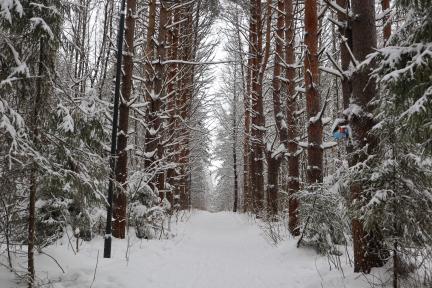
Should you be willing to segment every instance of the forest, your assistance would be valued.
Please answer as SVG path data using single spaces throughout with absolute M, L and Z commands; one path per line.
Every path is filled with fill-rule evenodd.
M 0 0 L 0 287 L 72 287 L 249 288 L 313 287 L 432 287 L 432 0 L 11 0 Z

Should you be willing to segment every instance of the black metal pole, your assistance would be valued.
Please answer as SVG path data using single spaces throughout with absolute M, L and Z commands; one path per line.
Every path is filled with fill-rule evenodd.
M 117 137 L 120 91 L 120 85 L 122 73 L 122 62 L 124 30 L 125 16 L 126 12 L 125 7 L 125 0 L 121 0 L 120 18 L 117 47 L 116 77 L 115 84 L 114 106 L 112 126 L 111 151 L 110 164 L 110 172 L 108 194 L 107 217 L 104 247 L 104 258 L 111 258 L 112 227 L 113 205 L 113 196 L 115 172 L 117 147 Z

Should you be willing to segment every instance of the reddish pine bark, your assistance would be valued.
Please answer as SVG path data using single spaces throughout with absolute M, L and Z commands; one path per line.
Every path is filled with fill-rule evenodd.
M 365 160 L 368 155 L 372 154 L 376 144 L 376 140 L 369 133 L 374 124 L 374 119 L 370 116 L 373 110 L 373 108 L 370 102 L 376 95 L 376 85 L 374 79 L 368 77 L 372 67 L 366 67 L 355 72 L 352 79 L 353 92 L 352 102 L 363 110 L 361 113 L 351 114 L 350 123 L 353 132 L 354 152 L 350 164 L 355 165 Z M 375 0 L 352 0 L 352 12 L 357 15 L 356 20 L 352 22 L 353 44 L 353 53 L 358 62 L 362 62 L 370 52 L 371 54 L 377 46 L 377 41 L 375 19 Z M 352 222 L 354 257 L 354 272 L 360 272 L 369 273 L 372 267 L 378 267 L 383 265 L 383 261 L 379 254 L 381 247 L 380 239 L 372 233 L 366 235 L 361 220 L 353 218 Z M 365 197 L 361 183 L 354 183 L 351 187 L 351 196 L 353 202 L 359 201 Z M 367 146 L 367 150 L 363 149 Z
M 267 213 L 271 221 L 278 212 L 278 194 L 279 182 L 278 180 L 280 163 L 281 163 L 280 159 L 271 156 L 271 151 L 268 151 L 267 160 L 267 199 Z
M 288 134 L 287 127 L 285 121 L 285 112 L 284 114 L 281 98 L 281 82 L 280 78 L 281 74 L 283 58 L 284 32 L 285 17 L 284 12 L 285 5 L 284 0 L 278 0 L 277 8 L 278 10 L 276 27 L 275 44 L 275 52 L 274 67 L 272 84 L 273 92 L 273 106 L 274 116 L 279 137 L 281 143 L 285 146 L 287 146 Z
M 299 189 L 299 159 L 297 153 L 298 148 L 297 139 L 297 123 L 295 114 L 297 107 L 295 85 L 295 78 L 296 74 L 294 66 L 295 62 L 294 44 L 295 46 L 293 0 L 285 0 L 285 61 L 288 66 L 285 71 L 285 77 L 287 80 L 287 109 L 288 141 L 287 145 L 289 157 L 288 160 L 288 192 L 290 197 L 289 202 L 289 230 L 294 237 L 300 235 L 298 213 L 299 203 L 295 196 Z
M 190 151 L 189 144 L 189 130 L 184 123 L 180 123 L 181 127 L 180 131 L 181 135 L 181 141 L 179 147 L 180 152 L 178 160 L 180 171 L 179 180 L 177 186 L 178 194 L 180 198 L 180 207 L 183 211 L 189 208 L 190 200 L 190 195 L 189 170 L 188 168 Z M 193 65 L 182 65 L 183 72 L 181 76 L 179 94 L 179 102 L 180 118 L 183 122 L 188 120 L 190 116 L 190 106 L 193 90 Z M 183 38 L 181 53 L 182 60 L 187 61 L 193 60 L 194 28 L 193 23 L 193 6 L 182 8 L 182 16 L 186 19 L 181 26 L 181 34 Z
M 125 52 L 123 56 L 124 65 L 123 68 L 124 72 L 122 82 L 122 98 L 119 109 L 119 131 L 117 141 L 117 153 L 118 157 L 116 165 L 116 181 L 121 187 L 117 187 L 113 200 L 113 216 L 114 220 L 113 225 L 113 236 L 117 238 L 124 239 L 125 237 L 127 213 L 127 198 L 126 194 L 127 186 L 127 173 L 128 157 L 127 152 L 129 117 L 129 109 L 128 102 L 130 98 L 132 89 L 133 59 L 133 54 L 135 22 L 136 0 L 127 0 L 127 7 L 126 25 L 125 36 Z
M 178 79 L 178 64 L 171 64 L 169 67 L 169 77 L 168 75 L 169 83 L 167 89 L 168 103 L 169 123 L 167 132 L 166 137 L 173 140 L 176 139 L 177 131 L 177 126 L 178 120 L 176 116 L 177 107 L 176 106 L 176 98 L 178 94 L 177 91 L 176 83 Z M 170 58 L 174 60 L 178 58 L 179 25 L 177 24 L 169 31 L 170 47 Z M 166 197 L 169 202 L 171 206 L 175 205 L 174 200 L 174 191 L 175 181 L 174 177 L 176 176 L 175 168 L 169 168 L 166 175 L 166 180 L 170 187 L 170 188 L 166 190 Z M 175 9 L 172 13 L 171 17 L 173 23 L 177 23 L 179 19 L 178 9 Z M 169 153 L 174 156 L 169 157 L 169 161 L 172 162 L 176 161 L 174 155 L 176 152 L 170 144 Z
M 145 141 L 145 152 L 147 153 L 145 161 L 145 166 L 149 171 L 154 172 L 158 169 L 158 146 L 160 138 L 159 131 L 161 124 L 160 115 L 160 111 L 162 103 L 155 86 L 157 76 L 155 70 L 156 70 L 155 66 L 152 62 L 154 58 L 155 49 L 157 49 L 154 44 L 156 37 L 156 22 L 157 0 L 151 0 L 149 3 L 148 23 L 145 53 L 145 76 L 146 80 L 145 85 L 145 99 L 148 105 L 147 110 L 146 119 L 148 127 L 146 130 Z M 158 190 L 157 175 L 156 175 L 149 181 L 152 187 L 155 191 Z
M 251 1 L 253 16 L 253 24 L 250 32 L 254 35 L 252 44 L 254 52 L 252 75 L 252 113 L 251 140 L 253 152 L 252 154 L 251 165 L 252 188 L 254 211 L 257 214 L 263 210 L 264 206 L 264 171 L 265 145 L 264 141 L 265 129 L 265 123 L 263 99 L 263 79 L 269 56 L 270 44 L 271 20 L 271 0 L 267 0 L 267 17 L 265 49 L 263 51 L 263 33 L 261 15 L 261 1 Z
M 257 154 L 256 149 L 257 149 L 256 130 L 255 126 L 257 121 L 256 116 L 257 89 L 258 63 L 258 55 L 259 51 L 258 42 L 258 29 L 260 21 L 259 19 L 258 13 L 260 14 L 261 9 L 257 8 L 257 4 L 258 0 L 250 0 L 250 8 L 251 18 L 250 29 L 252 52 L 251 59 L 252 57 L 251 74 L 251 133 L 251 144 L 250 167 L 251 175 L 250 173 L 251 185 L 251 192 L 252 208 L 255 213 L 256 211 L 256 202 L 258 197 L 256 192 L 257 188 L 256 178 L 257 168 L 255 159 Z
M 308 124 L 308 153 L 307 157 L 308 161 L 307 174 L 307 179 L 309 184 L 314 184 L 322 181 L 322 174 L 323 152 L 321 145 L 322 143 L 322 135 L 323 131 L 321 118 L 318 117 L 321 108 L 320 97 L 318 90 L 319 77 L 318 62 L 318 28 L 317 5 L 317 0 L 305 0 L 305 43 L 306 47 L 304 65 L 305 73 L 304 73 L 306 93 L 306 109 L 309 123 Z
M 160 102 L 162 106 L 162 100 L 164 94 L 164 89 L 163 84 L 166 79 L 165 75 L 164 66 L 162 63 L 166 57 L 166 43 L 167 31 L 166 26 L 168 22 L 168 18 L 167 1 L 160 1 L 159 26 L 158 44 L 157 48 L 158 62 L 155 66 L 155 71 L 156 73 L 154 81 L 155 89 L 156 94 L 159 95 Z M 163 131 L 162 122 L 159 115 L 157 117 L 158 131 L 157 144 L 157 160 L 161 161 L 164 156 L 164 147 L 161 138 Z M 156 176 L 156 185 L 158 189 L 160 199 L 164 199 L 165 195 L 165 171 L 160 171 Z M 160 114 L 161 106 L 159 106 L 158 114 Z
M 282 108 L 281 93 L 281 82 L 280 78 L 281 74 L 283 57 L 284 33 L 284 25 L 285 21 L 284 10 L 284 0 L 278 0 L 277 5 L 277 11 L 278 9 L 277 17 L 275 41 L 275 53 L 273 77 L 272 83 L 273 93 L 273 106 L 274 116 L 279 137 L 281 144 L 287 147 L 288 136 L 288 132 L 285 118 L 285 114 Z M 267 172 L 268 176 L 267 195 L 267 210 L 270 215 L 276 215 L 278 210 L 278 190 L 279 184 L 278 177 L 280 165 L 284 155 L 272 155 L 270 150 L 267 157 L 267 164 L 268 168 Z

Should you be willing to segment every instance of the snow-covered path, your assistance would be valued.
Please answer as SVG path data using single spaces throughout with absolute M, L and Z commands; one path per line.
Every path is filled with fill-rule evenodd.
M 177 236 L 169 240 L 140 240 L 134 237 L 130 238 L 128 249 L 127 240 L 113 242 L 113 259 L 102 259 L 103 244 L 101 238 L 88 243 L 83 243 L 78 254 L 74 254 L 67 241 L 47 249 L 47 253 L 56 258 L 66 273 L 62 273 L 58 266 L 48 257 L 44 255 L 37 256 L 38 278 L 45 283 L 50 279 L 55 288 L 81 288 L 85 287 L 102 288 L 262 288 L 274 288 L 359 287 L 368 287 L 360 276 L 355 280 L 350 267 L 346 266 L 347 278 L 343 278 L 340 271 L 329 270 L 327 259 L 317 255 L 313 250 L 295 248 L 295 240 L 289 240 L 276 247 L 267 241 L 262 235 L 261 230 L 244 215 L 224 213 L 194 212 L 190 220 L 179 225 Z M 24 287 L 6 279 L 5 273 L 0 273 L 0 284 L 10 281 L 8 285 L 0 287 Z M 96 262 L 98 262 L 94 282 Z M 128 250 L 129 259 L 125 259 Z
M 305 268 L 300 266 L 296 273 L 290 273 L 283 261 L 283 256 L 260 235 L 259 231 L 255 225 L 247 222 L 247 219 L 243 216 L 225 213 L 201 213 L 192 217 L 184 232 L 184 237 L 176 247 L 166 253 L 160 263 L 151 268 L 151 274 L 158 274 L 158 269 L 165 267 L 168 277 L 159 281 L 153 278 L 156 287 L 188 287 L 192 288 L 209 287 L 249 287 L 287 287 L 288 282 L 290 287 L 304 287 L 299 272 Z M 292 279 L 293 274 L 297 274 L 297 279 Z

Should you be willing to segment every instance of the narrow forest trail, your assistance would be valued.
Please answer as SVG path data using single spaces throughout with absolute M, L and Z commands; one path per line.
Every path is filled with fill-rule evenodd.
M 303 287 L 312 274 L 315 279 L 318 275 L 315 270 L 314 264 L 309 257 L 302 262 L 302 256 L 306 251 L 296 251 L 288 257 L 281 253 L 262 236 L 254 223 L 248 223 L 246 216 L 229 213 L 212 213 L 200 212 L 193 216 L 185 228 L 185 237 L 181 241 L 176 249 L 168 253 L 164 262 L 165 269 L 171 275 L 165 284 L 160 283 L 154 287 L 188 287 L 192 288 L 207 287 L 239 287 Z M 308 255 L 313 256 L 313 252 L 309 251 Z M 296 261 L 297 268 L 293 269 Z
M 174 226 L 178 231 L 176 237 L 168 240 L 141 240 L 134 237 L 124 241 L 115 240 L 113 244 L 113 257 L 109 259 L 102 259 L 102 239 L 98 239 L 82 244 L 78 255 L 74 254 L 67 239 L 55 246 L 48 247 L 45 251 L 56 259 L 66 273 L 62 273 L 53 260 L 45 255 L 37 255 L 38 278 L 43 282 L 51 280 L 52 287 L 59 288 L 148 288 L 271 288 L 368 287 L 363 278 L 352 275 L 350 266 L 345 267 L 346 278 L 337 270 L 329 270 L 327 259 L 317 255 L 313 250 L 295 248 L 295 240 L 288 240 L 277 246 L 272 245 L 263 235 L 259 227 L 244 215 L 225 212 L 217 213 L 201 212 L 194 212 L 189 220 Z M 0 283 L 6 283 L 5 274 L 9 275 L 9 287 L 25 287 L 12 281 L 11 274 L 6 274 L 0 269 Z M 127 261 L 125 255 L 130 255 Z

